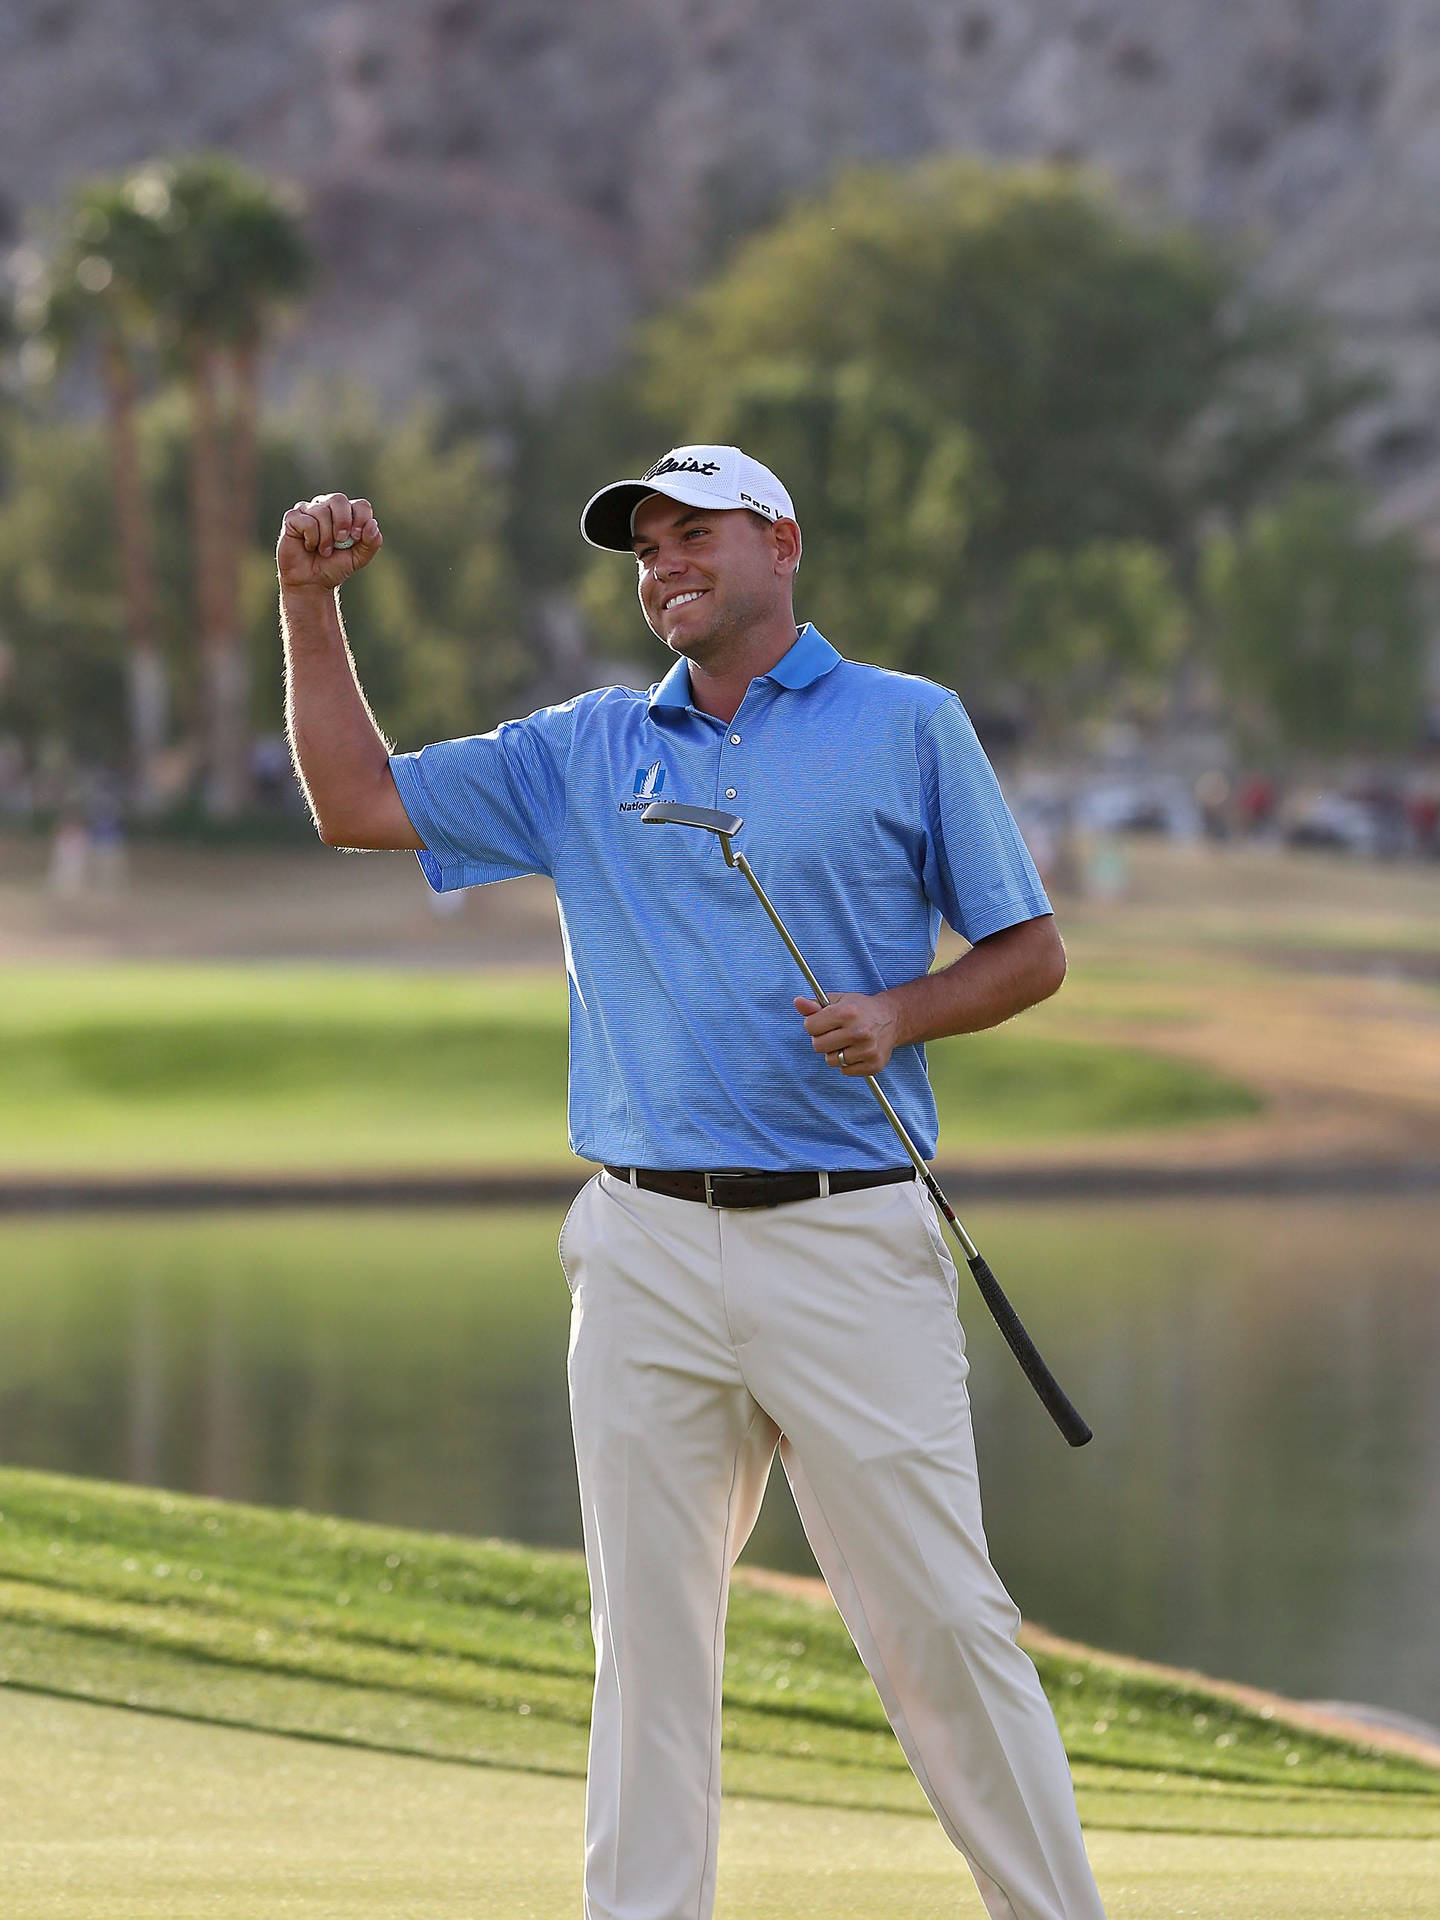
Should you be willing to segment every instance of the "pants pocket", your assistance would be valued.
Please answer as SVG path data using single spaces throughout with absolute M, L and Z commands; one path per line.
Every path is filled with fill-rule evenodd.
M 567 1259 L 567 1238 L 581 1206 L 600 1177 L 598 1173 L 583 1185 L 570 1204 L 560 1230 L 558 1241 L 559 1262 L 568 1288 L 573 1298 L 576 1292 L 577 1283 L 573 1253 Z
M 951 1300 L 958 1312 L 958 1271 L 935 1207 L 922 1183 L 917 1179 L 908 1189 L 917 1210 L 932 1252 L 938 1264 Z

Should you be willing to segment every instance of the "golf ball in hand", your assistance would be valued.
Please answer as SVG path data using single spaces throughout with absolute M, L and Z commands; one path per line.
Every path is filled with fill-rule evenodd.
M 333 544 L 336 550 L 345 550 L 351 548 L 355 543 L 354 537 L 350 535 L 344 535 L 336 538 Z

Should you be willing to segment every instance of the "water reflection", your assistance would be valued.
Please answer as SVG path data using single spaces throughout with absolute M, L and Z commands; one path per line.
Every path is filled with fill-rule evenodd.
M 1058 1438 L 975 1299 L 964 1307 L 989 1535 L 996 1563 L 1026 1613 L 1065 1634 L 1313 1696 L 1369 1699 L 1440 1721 L 1440 1291 L 1434 1283 L 1440 1200 L 1282 1203 L 1252 1201 L 986 1207 L 966 1215 L 1060 1378 L 1097 1430 L 1093 1446 L 1074 1454 Z M 6 1461 L 434 1528 L 576 1546 L 579 1534 L 563 1378 L 568 1298 L 554 1255 L 557 1213 L 301 1214 L 4 1223 L 0 1228 L 0 1454 Z M 748 1558 L 808 1571 L 809 1555 L 778 1473 Z

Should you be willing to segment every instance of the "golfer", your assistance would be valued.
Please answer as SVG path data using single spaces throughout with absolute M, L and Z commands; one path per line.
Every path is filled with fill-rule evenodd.
M 604 487 L 586 506 L 580 528 L 592 545 L 634 556 L 642 614 L 675 661 L 649 691 L 606 687 L 476 736 L 393 755 L 366 706 L 343 633 L 335 590 L 378 555 L 383 538 L 369 502 L 329 493 L 287 512 L 278 546 L 291 744 L 322 840 L 339 848 L 414 849 L 436 890 L 544 873 L 556 884 L 570 990 L 570 1136 L 575 1153 L 602 1166 L 568 1212 L 559 1249 L 573 1301 L 569 1380 L 597 1663 L 587 1777 L 586 1920 L 706 1920 L 713 1904 L 720 1795 L 721 1678 L 729 1570 L 752 1529 L 777 1447 L 813 1551 L 923 1790 L 996 1920 L 1096 1920 L 1103 1912 L 1084 1848 L 1065 1751 L 983 1533 L 955 1271 L 933 1211 L 863 1078 L 876 1073 L 925 1158 L 937 1147 L 924 1043 L 995 1026 L 1058 989 L 1065 955 L 1038 877 L 958 698 L 939 685 L 846 659 L 792 608 L 802 538 L 790 497 L 774 474 L 733 446 L 676 447 L 643 476 Z M 833 999 L 791 998 L 791 963 L 713 835 L 653 829 L 640 816 L 658 798 L 743 814 L 745 851 Z M 954 965 L 930 973 L 942 917 L 970 944 Z

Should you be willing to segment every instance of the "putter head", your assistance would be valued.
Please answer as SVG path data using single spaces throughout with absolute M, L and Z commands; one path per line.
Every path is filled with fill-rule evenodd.
M 671 802 L 656 801 L 646 806 L 641 815 L 642 822 L 648 824 L 679 824 L 713 832 L 719 836 L 726 864 L 735 866 L 729 838 L 743 826 L 743 817 L 728 813 Z

